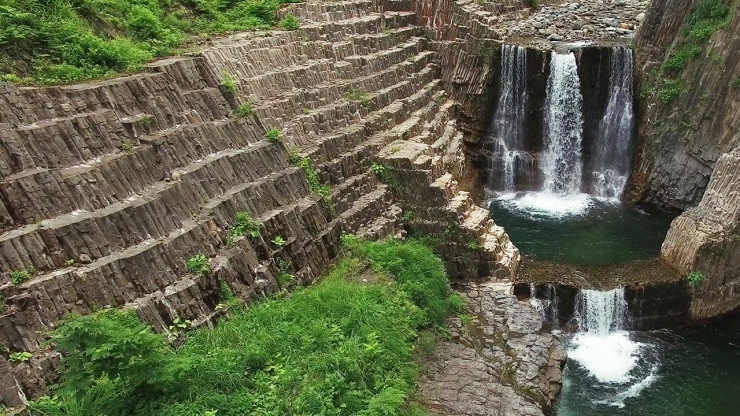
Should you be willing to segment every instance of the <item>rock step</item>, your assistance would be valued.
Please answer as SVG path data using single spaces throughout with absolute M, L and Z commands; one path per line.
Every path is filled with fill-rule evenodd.
M 392 197 L 385 184 L 380 184 L 373 191 L 362 196 L 354 203 L 352 207 L 339 215 L 345 231 L 351 233 L 355 233 L 363 227 L 376 219 L 378 215 L 385 211 Z
M 370 223 L 360 228 L 355 234 L 360 238 L 370 239 L 373 240 L 380 239 L 387 236 L 393 236 L 403 229 L 402 218 L 403 211 L 400 206 L 393 204 L 379 216 Z
M 282 11 L 283 15 L 291 13 L 303 21 L 319 22 L 332 21 L 366 16 L 374 11 L 374 7 L 372 0 L 361 0 L 359 1 L 316 2 L 306 2 L 305 4 L 295 5 L 286 8 L 287 10 Z
M 350 87 L 363 91 L 368 88 L 361 84 L 378 77 L 379 73 L 389 73 L 400 67 L 409 72 L 409 65 L 398 65 L 408 61 L 425 60 L 419 69 L 431 62 L 430 56 L 432 52 L 423 53 L 419 51 L 421 47 L 418 39 L 414 38 L 411 42 L 403 44 L 403 47 L 396 47 L 392 49 L 384 50 L 367 60 L 342 61 L 332 62 L 332 67 L 323 74 L 324 79 L 319 83 L 315 74 L 307 74 L 304 79 L 286 81 L 286 87 L 281 93 L 276 95 L 274 86 L 258 86 L 255 93 L 249 94 L 249 100 L 258 104 L 257 111 L 261 117 L 279 117 L 270 113 L 264 114 L 259 110 L 270 109 L 282 103 L 292 103 L 295 109 L 294 114 L 298 114 L 305 108 L 311 109 L 346 96 Z M 302 104 L 298 109 L 296 104 Z M 352 85 L 353 78 L 356 85 Z
M 385 42 L 373 41 L 378 47 L 356 47 L 350 42 L 344 43 L 346 47 L 340 50 L 336 43 L 319 43 L 307 44 L 319 58 L 306 60 L 282 66 L 275 65 L 250 77 L 236 79 L 238 95 L 253 102 L 258 102 L 279 95 L 284 95 L 293 89 L 308 88 L 312 86 L 341 78 L 348 78 L 372 73 L 388 67 L 409 57 L 407 56 L 394 57 L 399 54 L 399 50 L 417 50 L 424 39 L 412 37 L 418 32 L 418 28 L 410 27 L 387 34 L 373 35 L 369 40 L 381 35 Z M 314 51 L 323 48 L 331 48 L 322 54 Z M 391 40 L 396 42 L 388 46 Z M 347 68 L 347 62 L 353 67 Z
M 92 162 L 56 171 L 38 169 L 2 179 L 0 189 L 7 201 L 14 202 L 9 207 L 15 220 L 21 223 L 33 223 L 44 218 L 50 218 L 76 210 L 91 210 L 101 209 L 113 203 L 124 201 L 132 195 L 140 193 L 153 184 L 170 177 L 171 171 L 212 154 L 232 148 L 242 148 L 263 140 L 263 131 L 248 120 L 240 119 L 180 126 L 159 132 L 152 136 L 140 136 L 140 144 L 127 151 L 100 158 Z
M 223 190 L 236 185 L 255 181 L 272 173 L 272 169 L 288 169 L 287 154 L 285 148 L 262 141 L 249 148 L 226 150 L 212 154 L 181 169 L 176 169 L 165 179 L 155 183 L 140 194 L 135 194 L 124 200 L 95 211 L 78 210 L 31 225 L 27 225 L 5 233 L 0 238 L 1 255 L 0 264 L 6 270 L 16 270 L 34 267 L 38 270 L 48 270 L 62 265 L 69 259 L 79 260 L 83 254 L 93 259 L 148 238 L 156 238 L 181 226 L 181 219 L 189 218 L 198 212 L 201 201 L 212 198 Z M 102 253 L 98 247 L 105 247 Z
M 398 99 L 386 106 L 367 115 L 357 122 L 333 132 L 329 135 L 319 137 L 311 143 L 305 152 L 313 161 L 319 165 L 330 161 L 350 152 L 365 141 L 369 141 L 368 137 L 374 136 L 377 132 L 390 129 L 404 120 L 412 113 L 424 105 L 432 94 L 440 88 L 440 80 L 432 80 L 409 96 Z
M 285 127 L 286 137 L 290 145 L 305 146 L 315 141 L 315 138 L 321 135 L 332 133 L 337 129 L 345 127 L 373 111 L 387 106 L 397 99 L 410 96 L 422 86 L 432 81 L 435 69 L 430 63 L 421 71 L 392 85 L 369 93 L 363 96 L 360 101 L 341 99 L 329 105 L 318 108 L 306 115 L 300 116 L 289 123 Z M 395 80 L 393 78 L 389 78 L 390 83 Z
M 337 212 L 341 213 L 351 208 L 355 201 L 359 199 L 363 195 L 368 193 L 375 189 L 379 183 L 377 178 L 374 173 L 369 171 L 350 178 L 332 189 L 331 195 L 331 200 Z

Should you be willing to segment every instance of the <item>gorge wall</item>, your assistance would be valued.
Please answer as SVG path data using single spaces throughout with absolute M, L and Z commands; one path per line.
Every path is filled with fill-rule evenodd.
M 662 248 L 662 258 L 684 277 L 692 273 L 701 277 L 701 283 L 692 288 L 691 319 L 708 318 L 737 308 L 740 304 L 740 256 L 739 235 L 740 213 L 737 196 L 740 191 L 739 165 L 737 151 L 740 144 L 740 39 L 740 17 L 737 12 L 738 1 L 653 0 L 635 40 L 637 85 L 640 96 L 638 128 L 639 145 L 626 199 L 634 202 L 646 202 L 668 210 L 687 210 L 673 222 Z M 701 25 L 709 28 L 697 42 L 695 29 Z M 710 14 L 702 10 L 713 10 L 718 17 L 712 21 L 701 17 Z

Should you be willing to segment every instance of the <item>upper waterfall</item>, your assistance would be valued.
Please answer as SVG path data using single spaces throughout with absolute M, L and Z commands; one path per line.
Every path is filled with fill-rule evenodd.
M 598 150 L 593 155 L 592 189 L 591 194 L 597 197 L 616 199 L 620 198 L 625 185 L 631 164 L 631 147 L 634 122 L 633 105 L 633 61 L 632 50 L 627 47 L 613 47 L 611 55 L 611 70 L 609 88 L 609 101 L 604 116 L 599 125 L 599 133 L 593 147 Z
M 544 191 L 551 193 L 568 194 L 575 194 L 580 192 L 582 177 L 582 142 L 583 124 L 582 105 L 583 99 L 580 89 L 580 81 L 577 70 L 575 55 L 571 52 L 567 54 L 552 53 L 545 106 L 547 111 L 546 118 L 545 151 L 543 155 Z

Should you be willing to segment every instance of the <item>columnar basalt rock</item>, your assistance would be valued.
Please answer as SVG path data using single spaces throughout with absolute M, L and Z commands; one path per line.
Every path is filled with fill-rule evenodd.
M 733 152 L 722 155 L 716 164 L 706 191 L 698 206 L 687 210 L 680 216 L 674 220 L 662 248 L 662 258 L 684 276 L 697 272 L 701 277 L 700 281 L 693 290 L 690 311 L 691 318 L 700 319 L 712 317 L 736 309 L 740 304 L 740 223 L 740 149 Z
M 740 133 L 737 128 L 740 123 L 738 76 L 740 72 L 740 42 L 735 35 L 740 31 L 740 14 L 736 13 L 737 2 L 723 2 L 732 6 L 727 23 L 711 34 L 694 58 L 688 59 L 685 67 L 678 75 L 679 94 L 669 100 L 660 78 L 653 75 L 660 72 L 660 66 L 669 59 L 672 46 L 677 46 L 683 29 L 689 20 L 692 9 L 699 2 L 694 0 L 656 0 L 651 2 L 644 21 L 635 39 L 637 84 L 635 90 L 641 95 L 638 116 L 638 147 L 635 164 L 626 194 L 627 199 L 632 202 L 646 202 L 668 210 L 681 210 L 697 205 L 705 191 L 715 165 L 722 155 L 738 147 L 740 143 Z
M 67 315 L 115 307 L 133 308 L 158 331 L 166 332 L 174 319 L 191 319 L 195 325 L 211 325 L 220 314 L 221 288 L 225 286 L 246 302 L 281 290 L 280 273 L 292 273 L 300 284 L 310 284 L 339 254 L 339 239 L 343 231 L 373 238 L 415 231 L 439 235 L 448 272 L 454 280 L 515 276 L 520 255 L 505 233 L 457 185 L 469 171 L 464 161 L 462 134 L 457 130 L 458 102 L 444 91 L 445 81 L 439 65 L 439 50 L 419 25 L 413 2 L 359 0 L 346 2 L 313 2 L 292 5 L 279 13 L 293 13 L 303 21 L 299 31 L 240 34 L 209 42 L 196 56 L 170 58 L 148 64 L 143 74 L 78 85 L 39 88 L 0 83 L 0 225 L 0 295 L 4 301 L 0 322 L 0 343 L 12 351 L 33 352 L 30 362 L 16 365 L 1 360 L 0 399 L 5 406 L 18 406 L 42 393 L 52 380 L 59 356 L 43 348 L 44 333 Z M 238 212 L 246 212 L 260 223 L 260 236 L 229 236 Z M 210 271 L 198 276 L 188 272 L 185 261 L 198 253 L 208 258 Z M 374 162 L 394 166 L 398 185 L 381 181 L 371 168 Z M 415 209 L 427 220 L 404 224 L 404 210 Z M 331 188 L 326 198 L 316 194 L 315 177 Z M 265 134 L 272 129 L 280 130 L 280 143 L 269 142 Z M 309 158 L 311 170 L 292 166 L 298 158 Z M 238 114 L 237 108 L 250 102 L 252 114 Z M 396 146 L 413 150 L 393 156 Z
M 526 302 L 519 301 L 511 293 L 511 285 L 486 283 L 465 288 L 462 293 L 467 302 L 466 321 L 462 322 L 460 318 L 451 319 L 452 340 L 441 342 L 432 354 L 431 366 L 421 382 L 420 390 L 431 415 L 521 415 L 536 416 L 550 413 L 555 399 L 562 386 L 562 369 L 565 364 L 566 353 L 561 343 L 545 328 L 540 315 Z

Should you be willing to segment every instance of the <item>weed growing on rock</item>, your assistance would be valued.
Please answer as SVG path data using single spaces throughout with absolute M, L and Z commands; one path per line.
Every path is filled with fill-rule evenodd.
M 668 104 L 681 94 L 683 90 L 683 85 L 680 80 L 664 80 L 662 88 L 658 91 L 658 96 L 661 102 Z
M 278 273 L 277 280 L 281 288 L 295 284 L 295 275 L 290 272 L 290 264 L 286 261 L 282 259 L 277 260 Z
M 536 8 L 540 5 L 539 4 L 538 0 L 527 0 L 527 4 L 532 8 Z
M 416 219 L 416 215 L 415 211 L 411 210 L 404 210 L 402 217 L 403 223 L 407 223 L 411 222 L 415 217 Z
M 186 263 L 186 267 L 189 273 L 195 274 L 201 276 L 208 272 L 210 270 L 210 266 L 207 257 L 203 254 L 197 254 L 187 259 Z
M 19 270 L 14 270 L 10 272 L 10 280 L 14 285 L 18 285 L 30 279 L 36 272 L 35 268 L 31 267 L 31 268 Z
M 428 331 L 442 324 L 447 314 L 449 287 L 442 262 L 429 248 L 414 240 L 369 242 L 347 239 L 352 257 L 341 259 L 320 282 L 307 288 L 298 288 L 291 296 L 269 299 L 234 312 L 214 328 L 200 328 L 189 331 L 178 349 L 171 348 L 163 334 L 156 334 L 131 312 L 109 311 L 67 318 L 52 334 L 52 341 L 63 355 L 63 373 L 54 397 L 35 400 L 29 404 L 30 414 L 47 416 L 76 415 L 164 416 L 321 414 L 326 415 L 412 415 L 413 395 L 419 374 L 418 353 L 432 349 L 434 338 Z M 393 277 L 363 284 L 362 277 L 373 274 Z
M 226 91 L 226 92 L 232 96 L 235 96 L 237 91 L 236 80 L 234 76 L 228 71 L 224 71 L 220 80 L 220 84 Z
M 479 241 L 473 240 L 469 242 L 466 245 L 467 248 L 474 251 L 479 249 L 480 247 L 480 246 L 478 242 Z
M 287 243 L 287 241 L 280 236 L 275 236 L 271 241 L 272 244 L 279 248 L 280 248 L 284 247 Z
M 381 182 L 387 185 L 392 189 L 398 188 L 399 184 L 394 175 L 393 174 L 393 167 L 389 166 L 379 163 L 373 163 L 371 166 L 371 170 Z
M 279 21 L 279 26 L 288 31 L 293 31 L 298 30 L 300 25 L 299 21 L 296 16 L 292 14 L 289 14 Z
M 193 325 L 191 320 L 182 320 L 179 318 L 175 318 L 172 324 L 168 326 L 169 331 L 175 338 L 179 337 L 180 333 L 192 329 Z
M 736 89 L 740 89 L 740 77 L 739 77 L 734 80 L 733 79 L 732 86 Z
M 310 158 L 301 156 L 297 148 L 293 148 L 290 152 L 290 160 L 293 165 L 302 169 L 306 175 L 307 182 L 310 193 L 322 195 L 326 203 L 331 206 L 331 198 L 330 200 L 331 188 L 329 185 L 322 183 L 318 173 L 313 168 Z
M 10 353 L 9 357 L 9 361 L 19 363 L 27 362 L 33 357 L 32 353 L 23 351 L 24 352 L 18 352 Z
M 239 117 L 245 117 L 249 116 L 253 114 L 253 107 L 251 102 L 244 102 L 239 105 L 236 110 L 236 115 Z
M 130 143 L 123 143 L 120 148 L 122 152 L 127 153 L 131 151 L 133 147 Z
M 282 141 L 282 136 L 283 134 L 281 130 L 275 128 L 271 128 L 265 135 L 265 139 L 269 142 L 274 144 L 281 143 Z
M 347 100 L 352 101 L 358 102 L 364 107 L 369 108 L 371 104 L 370 98 L 369 98 L 368 94 L 362 91 L 355 89 L 350 89 L 347 95 Z
M 697 286 L 701 284 L 704 278 L 703 273 L 699 271 L 693 271 L 687 275 L 687 279 L 690 285 L 693 286 Z

